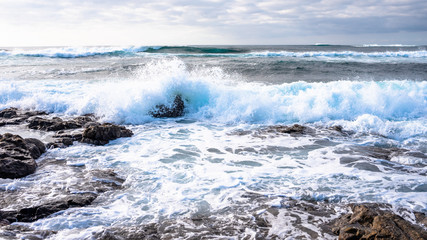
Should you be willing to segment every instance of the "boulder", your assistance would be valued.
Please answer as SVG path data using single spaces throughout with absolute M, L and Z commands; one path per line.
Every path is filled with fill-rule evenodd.
M 393 239 L 397 240 L 400 239 L 404 240 L 417 239 L 427 239 L 427 232 L 422 227 L 412 224 L 389 210 L 383 210 L 385 206 L 378 204 L 351 204 L 352 213 L 346 214 L 338 218 L 333 224 L 332 231 L 339 236 L 339 240 L 368 239 Z
M 45 148 L 44 144 L 40 141 L 36 139 L 28 138 L 30 139 L 24 139 L 18 135 L 14 135 L 9 133 L 4 133 L 6 134 L 0 135 L 0 178 L 18 178 L 26 176 L 35 172 L 37 165 L 35 161 L 39 156 L 45 152 Z
M 177 95 L 174 100 L 173 104 L 171 106 L 167 106 L 163 104 L 159 105 L 156 105 L 155 109 L 152 111 L 150 111 L 150 113 L 153 117 L 158 118 L 171 118 L 180 117 L 184 115 L 184 110 L 185 106 L 183 101 L 181 95 Z
M 105 123 L 103 124 L 95 124 L 90 126 L 85 129 L 83 133 L 81 142 L 86 143 L 97 145 L 103 145 L 107 144 L 111 140 L 123 137 L 130 137 L 134 134 L 132 131 L 124 127 L 109 123 Z

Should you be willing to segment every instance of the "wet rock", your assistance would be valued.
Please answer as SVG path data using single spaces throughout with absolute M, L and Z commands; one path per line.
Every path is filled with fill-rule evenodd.
M 336 219 L 332 225 L 332 231 L 339 236 L 339 240 L 368 239 L 401 239 L 405 240 L 416 239 L 427 239 L 427 233 L 424 229 L 405 220 L 401 217 L 388 210 L 383 210 L 386 206 L 379 204 L 351 204 L 352 213 L 346 214 Z
M 108 228 L 103 230 L 102 232 L 94 233 L 93 236 L 94 239 L 103 240 L 121 240 L 125 239 L 152 240 L 162 239 L 158 231 L 156 224 L 149 224 L 141 226 L 136 227 L 132 227 Z
M 36 111 L 30 111 L 22 110 L 15 108 L 8 108 L 0 111 L 0 126 L 9 125 L 17 125 L 22 123 L 29 118 L 35 116 L 42 115 L 46 115 L 47 113 L 46 112 Z
M 45 148 L 44 144 L 40 141 L 36 139 L 28 138 L 30 139 L 23 139 L 22 137 L 8 133 L 0 135 L 0 178 L 18 178 L 26 176 L 35 172 L 37 165 L 35 161 L 39 156 L 45 152 Z
M 49 131 L 57 131 L 73 129 L 81 128 L 85 126 L 86 124 L 94 122 L 96 120 L 94 116 L 90 114 L 85 115 L 77 117 L 73 119 L 69 120 L 64 120 L 58 117 L 48 118 L 35 117 L 27 120 L 28 124 L 29 122 L 28 127 L 31 129 Z
M 335 153 L 342 154 L 347 154 L 356 155 L 373 158 L 377 159 L 390 160 L 394 157 L 399 155 L 403 155 L 408 153 L 408 155 L 415 154 L 413 153 L 409 153 L 409 150 L 400 148 L 390 147 L 367 146 L 354 145 L 356 146 L 350 146 L 343 149 L 339 149 L 334 151 Z M 417 157 L 421 157 L 423 156 L 419 156 Z
M 86 128 L 83 133 L 81 142 L 86 143 L 97 145 L 103 145 L 107 144 L 110 140 L 112 140 L 123 137 L 130 137 L 134 134 L 133 133 L 132 131 L 122 126 L 120 126 L 113 124 L 108 123 L 104 123 L 104 124 L 93 125 Z
M 7 109 L 1 110 L 0 113 L 0 118 L 4 118 L 9 119 L 17 116 L 18 115 L 17 113 L 18 109 L 16 108 L 9 108 Z
M 51 136 L 56 140 L 53 142 L 51 142 L 47 144 L 47 148 L 62 148 L 70 146 L 75 142 L 73 141 L 82 141 L 83 129 L 76 129 L 74 130 L 64 130 L 58 131 L 55 135 Z
M 98 196 L 93 193 L 85 193 L 83 194 L 78 194 L 72 195 L 56 201 L 40 205 L 24 208 L 17 211 L 0 211 L 0 218 L 5 219 L 10 222 L 31 222 L 48 216 L 56 212 L 67 209 L 73 207 L 82 207 L 91 204 L 94 199 Z
M 83 126 L 74 121 L 64 121 L 60 118 L 59 117 L 55 117 L 51 119 L 36 117 L 34 118 L 28 120 L 28 127 L 31 129 L 49 131 L 57 131 L 67 129 L 73 129 L 80 128 Z
M 124 179 L 120 178 L 117 174 L 117 173 L 110 169 L 100 170 L 102 169 L 94 169 L 96 170 L 91 170 L 87 175 L 86 173 L 86 178 L 90 178 L 91 180 L 89 184 L 93 189 L 93 191 L 100 193 L 112 190 L 120 189 L 121 188 L 123 183 L 124 183 Z
M 46 230 L 35 230 L 27 226 L 21 225 L 8 225 L 0 229 L 0 239 L 9 240 L 15 239 L 30 240 L 40 240 L 47 239 L 51 236 L 57 233 L 56 231 Z
M 184 115 L 184 110 L 185 106 L 183 101 L 181 95 L 177 95 L 174 100 L 173 104 L 169 107 L 163 104 L 159 105 L 156 105 L 155 110 L 151 111 L 150 112 L 151 115 L 156 118 L 171 118 L 180 117 Z
M 297 124 L 295 124 L 291 126 L 276 125 L 278 126 L 269 126 L 266 130 L 267 132 L 274 133 L 285 133 L 290 134 L 295 133 L 302 134 L 307 128 L 307 127 Z

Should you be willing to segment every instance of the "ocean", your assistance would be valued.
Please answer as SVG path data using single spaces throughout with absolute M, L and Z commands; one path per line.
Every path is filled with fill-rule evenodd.
M 410 216 L 412 211 L 427 212 L 427 46 L 387 45 L 336 46 L 319 44 L 299 46 L 161 46 L 0 48 L 0 110 L 10 107 L 43 111 L 65 118 L 92 113 L 102 121 L 123 125 L 135 132 L 132 137 L 117 139 L 102 147 L 77 142 L 72 147 L 51 149 L 36 161 L 40 164 L 51 161 L 60 162 L 21 179 L 0 179 L 0 193 L 11 191 L 25 199 L 15 204 L 37 204 L 41 196 L 54 199 L 64 192 L 79 192 L 79 173 L 97 169 L 111 169 L 125 180 L 121 189 L 102 193 L 91 206 L 68 209 L 31 223 L 17 223 L 38 230 L 56 231 L 50 239 L 93 239 L 96 234 L 110 228 L 121 228 L 162 224 L 171 238 L 194 239 L 202 235 L 207 238 L 253 239 L 261 230 L 253 222 L 260 218 L 267 222 L 266 236 L 288 239 L 333 239 L 337 237 L 324 232 L 321 225 L 339 214 L 347 203 L 387 203 L 398 212 L 403 208 Z M 176 118 L 154 118 L 150 113 L 158 104 L 171 105 L 178 94 L 184 101 L 184 116 Z M 326 208 L 334 213 L 322 216 L 301 211 L 289 213 L 289 201 L 302 201 Z M 14 126 L 0 127 L 0 133 L 11 132 L 26 137 L 36 137 L 47 143 L 52 137 L 47 133 Z M 306 128 L 303 133 L 282 132 L 280 128 L 300 124 Z

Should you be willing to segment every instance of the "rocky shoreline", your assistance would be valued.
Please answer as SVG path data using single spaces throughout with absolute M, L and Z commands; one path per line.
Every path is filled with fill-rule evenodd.
M 17 125 L 31 129 L 51 133 L 53 141 L 46 143 L 34 138 L 26 138 L 10 133 L 0 134 L 0 178 L 24 178 L 55 165 L 64 168 L 72 168 L 73 175 L 67 177 L 77 179 L 71 189 L 50 189 L 46 185 L 46 196 L 36 196 L 40 199 L 36 203 L 21 199 L 19 192 L 0 188 L 0 193 L 3 197 L 0 201 L 0 239 L 43 239 L 57 234 L 53 231 L 36 231 L 24 226 L 11 224 L 15 222 L 32 222 L 69 208 L 92 205 L 101 194 L 110 191 L 121 189 L 124 180 L 113 171 L 107 169 L 87 170 L 83 168 L 69 166 L 54 159 L 44 159 L 38 164 L 37 159 L 45 152 L 55 148 L 65 148 L 77 142 L 96 145 L 104 145 L 115 139 L 133 136 L 132 131 L 123 126 L 107 123 L 101 123 L 91 114 L 68 119 L 54 117 L 45 112 L 9 108 L 0 111 L 0 126 Z M 162 222 L 129 227 L 110 227 L 94 234 L 93 239 L 173 239 L 181 237 L 184 230 L 193 234 L 189 239 L 214 238 L 220 236 L 236 237 L 236 229 L 230 230 L 230 224 L 241 224 L 241 234 L 245 233 L 247 227 L 254 230 L 253 239 L 281 239 L 281 236 L 270 235 L 271 229 L 275 227 L 273 219 L 290 217 L 289 224 L 293 227 L 300 228 L 304 236 L 313 239 L 320 239 L 325 236 L 335 236 L 339 239 L 427 239 L 427 219 L 424 213 L 414 213 L 409 217 L 404 214 L 396 214 L 388 204 L 363 203 L 343 205 L 335 203 L 322 203 L 282 198 L 280 206 L 271 207 L 266 204 L 254 209 L 241 209 L 237 206 L 230 208 L 230 212 L 239 212 L 246 211 L 250 213 L 251 218 L 235 216 L 231 219 L 221 220 L 214 216 L 221 216 L 225 213 L 212 213 L 208 215 L 195 215 L 191 218 L 178 220 L 166 220 Z M 251 134 L 256 137 L 264 137 L 268 134 L 313 134 L 312 129 L 297 124 L 292 126 L 273 126 L 261 129 L 255 132 L 237 132 L 232 134 L 241 135 Z M 177 96 L 172 107 L 158 106 L 158 111 L 153 113 L 153 117 L 168 117 L 181 116 L 183 112 L 183 100 Z M 305 227 L 297 213 L 307 214 L 307 221 L 315 222 L 323 234 Z M 394 154 L 404 152 L 404 150 L 395 149 L 388 151 L 373 149 L 370 153 L 384 155 L 383 160 Z M 268 197 L 259 195 L 249 194 L 246 198 L 260 202 L 268 202 Z M 337 126 L 330 129 L 341 134 L 349 134 Z M 335 210 L 337 207 L 343 209 L 342 213 Z M 26 194 L 33 194 L 30 189 Z

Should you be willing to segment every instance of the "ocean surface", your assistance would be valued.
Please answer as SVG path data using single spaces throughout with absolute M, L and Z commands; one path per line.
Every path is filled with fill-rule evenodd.
M 51 189 L 53 198 L 56 188 L 72 191 L 77 178 L 73 178 L 72 169 L 112 169 L 126 180 L 122 189 L 102 194 L 91 206 L 69 209 L 32 223 L 20 223 L 35 229 L 58 231 L 51 239 L 91 239 L 95 233 L 109 227 L 133 226 L 163 222 L 182 224 L 195 217 L 212 219 L 235 227 L 226 236 L 237 239 L 253 236 L 257 230 L 241 221 L 263 213 L 271 225 L 268 234 L 282 238 L 310 238 L 310 232 L 291 226 L 293 216 L 270 215 L 262 211 L 275 205 L 281 211 L 285 199 L 342 205 L 349 203 L 374 202 L 391 204 L 396 210 L 400 208 L 427 213 L 427 46 L 379 45 L 347 46 L 313 45 L 309 46 L 190 46 L 172 47 L 164 46 L 12 48 L 0 48 L 0 109 L 11 107 L 46 111 L 63 118 L 92 113 L 103 121 L 124 125 L 135 133 L 133 137 L 117 139 L 104 146 L 95 146 L 79 143 L 67 148 L 50 150 L 37 160 L 39 164 L 54 159 L 64 162 L 69 168 L 39 172 L 22 179 L 0 179 L 0 191 L 34 190 L 22 197 L 37 203 L 37 190 Z M 181 95 L 185 105 L 185 116 L 177 118 L 154 118 L 148 113 L 160 104 L 171 105 L 176 95 Z M 12 131 L 25 137 L 37 137 L 48 143 L 49 137 L 45 133 L 19 128 L 1 127 L 0 133 Z M 277 126 L 299 124 L 309 128 L 305 134 L 291 134 L 275 131 Z M 321 228 L 301 213 L 299 219 L 321 239 L 336 238 L 322 233 Z M 194 236 L 195 226 L 188 226 L 178 234 L 183 239 Z M 215 233 L 210 238 L 221 237 L 221 233 Z

